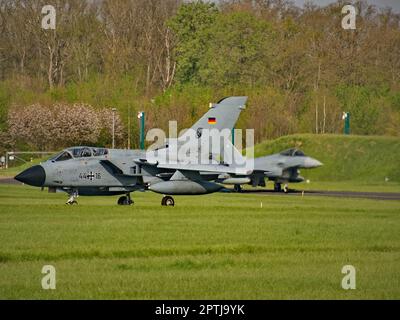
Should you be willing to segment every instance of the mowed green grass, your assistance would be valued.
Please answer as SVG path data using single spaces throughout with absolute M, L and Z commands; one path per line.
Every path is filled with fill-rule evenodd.
M 175 208 L 160 206 L 161 196 L 150 192 L 134 194 L 135 205 L 128 207 L 115 206 L 116 197 L 80 197 L 78 206 L 66 206 L 64 194 L 49 194 L 34 188 L 14 185 L 0 185 L 0 299 L 9 299 L 256 299 L 400 299 L 400 202 L 325 197 L 271 196 L 256 194 L 227 194 L 221 193 L 203 196 L 175 197 Z M 41 289 L 42 267 L 49 264 L 55 266 L 57 273 L 57 290 Z M 343 265 L 352 264 L 356 269 L 356 290 L 343 290 L 341 286 Z

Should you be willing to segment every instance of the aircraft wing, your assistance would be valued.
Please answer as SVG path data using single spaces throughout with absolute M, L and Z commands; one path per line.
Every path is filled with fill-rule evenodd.
M 119 168 L 119 167 L 109 160 L 100 160 L 100 164 L 108 169 L 115 175 L 122 175 L 124 174 L 122 169 Z
M 246 175 L 251 174 L 252 171 L 247 168 L 233 167 L 225 165 L 217 164 L 181 164 L 177 163 L 175 164 L 157 164 L 157 168 L 175 170 L 193 171 L 202 172 L 224 173 L 228 173 L 240 175 Z
M 282 176 L 283 172 L 284 171 L 280 168 L 273 168 L 269 170 L 259 170 L 267 177 L 277 177 Z
M 109 160 L 100 160 L 100 164 L 104 167 L 110 172 L 114 175 L 117 176 L 136 177 L 134 176 L 138 177 L 139 175 L 127 173 L 128 172 L 123 172 L 125 171 L 116 165 L 116 164 Z

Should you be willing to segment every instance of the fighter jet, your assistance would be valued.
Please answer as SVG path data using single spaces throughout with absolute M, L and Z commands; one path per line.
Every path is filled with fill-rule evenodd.
M 190 194 L 195 195 L 216 192 L 224 187 L 220 184 L 203 179 L 200 173 L 209 172 L 216 174 L 247 174 L 251 172 L 246 168 L 239 168 L 233 165 L 221 164 L 210 159 L 210 163 L 203 164 L 199 163 L 193 164 L 182 163 L 172 151 L 170 145 L 166 144 L 162 147 L 153 151 L 99 148 L 83 146 L 68 148 L 39 165 L 34 166 L 18 174 L 15 179 L 26 184 L 43 188 L 48 186 L 49 192 L 63 191 L 69 195 L 67 204 L 77 204 L 78 195 L 87 196 L 124 195 L 117 200 L 119 205 L 132 205 L 131 193 L 140 190 L 149 190 L 164 194 L 161 204 L 165 206 L 174 206 L 174 200 L 170 195 Z M 210 109 L 188 132 L 194 132 L 199 140 L 207 130 L 219 131 L 233 128 L 241 112 L 245 107 L 247 97 L 229 97 L 221 100 L 216 104 L 211 104 Z M 175 140 L 177 145 L 182 145 L 189 134 L 187 133 Z M 161 157 L 167 161 L 160 161 Z M 202 145 L 198 144 L 201 150 Z
M 219 183 L 233 185 L 236 191 L 241 191 L 241 185 L 248 184 L 254 187 L 260 186 L 265 187 L 266 185 L 265 178 L 274 182 L 274 191 L 281 192 L 282 190 L 282 184 L 284 184 L 283 192 L 288 192 L 288 183 L 296 183 L 304 181 L 304 178 L 298 174 L 300 174 L 300 169 L 310 169 L 322 166 L 321 162 L 304 154 L 304 152 L 296 148 L 292 148 L 276 154 L 257 158 L 254 159 L 254 170 L 249 176 L 243 176 L 224 174 L 220 175 L 215 181 Z

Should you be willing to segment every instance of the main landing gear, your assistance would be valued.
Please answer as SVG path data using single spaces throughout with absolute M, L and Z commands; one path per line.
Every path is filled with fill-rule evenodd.
M 277 192 L 281 192 L 282 191 L 281 184 L 282 183 L 274 183 L 274 191 Z
M 275 181 L 274 186 L 274 191 L 277 192 L 282 192 L 282 189 L 283 191 L 283 192 L 288 193 L 289 189 L 288 188 L 288 184 L 285 184 L 283 188 L 283 189 L 282 188 L 281 183 L 276 183 Z
M 79 203 L 76 200 L 78 197 L 79 196 L 77 191 L 71 191 L 73 192 L 69 193 L 69 197 L 66 203 L 68 205 L 76 205 Z
M 285 193 L 288 193 L 289 190 L 288 185 L 289 184 L 285 184 L 283 190 Z
M 242 190 L 242 186 L 238 184 L 235 184 L 234 187 L 234 191 L 237 192 L 241 192 Z
M 173 197 L 169 196 L 165 196 L 162 198 L 161 205 L 164 206 L 174 206 L 174 201 Z
M 126 196 L 121 196 L 118 200 L 118 205 L 130 205 L 134 203 L 134 202 L 131 198 L 130 193 L 127 193 Z

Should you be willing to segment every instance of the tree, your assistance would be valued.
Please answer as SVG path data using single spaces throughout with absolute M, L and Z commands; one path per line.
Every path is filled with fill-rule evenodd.
M 189 82 L 193 80 L 198 76 L 199 68 L 199 62 L 207 47 L 211 36 L 206 30 L 214 24 L 219 16 L 219 11 L 214 3 L 206 3 L 199 1 L 182 4 L 179 8 L 175 16 L 168 21 L 168 25 L 174 33 L 177 41 L 175 53 L 177 64 L 176 77 L 178 82 L 183 83 Z
M 26 107 L 15 107 L 9 112 L 8 120 L 9 134 L 14 144 L 21 142 L 28 144 L 30 148 L 42 150 L 52 150 L 73 145 L 92 145 L 101 142 L 111 143 L 112 118 L 112 113 L 110 109 L 96 111 L 93 107 L 83 104 L 65 105 L 67 104 L 58 104 L 51 106 L 46 106 L 38 104 L 34 104 Z M 118 114 L 117 113 L 115 125 L 115 135 L 117 143 L 124 137 L 124 129 Z
M 267 83 L 270 73 L 270 65 L 273 39 L 274 35 L 270 26 L 266 21 L 256 18 L 251 14 L 246 12 L 235 12 L 227 14 L 221 14 L 216 22 L 205 30 L 206 38 L 209 39 L 205 52 L 200 58 L 198 63 L 199 67 L 199 71 L 196 79 L 201 83 L 215 86 L 234 85 L 232 84 L 253 85 Z

